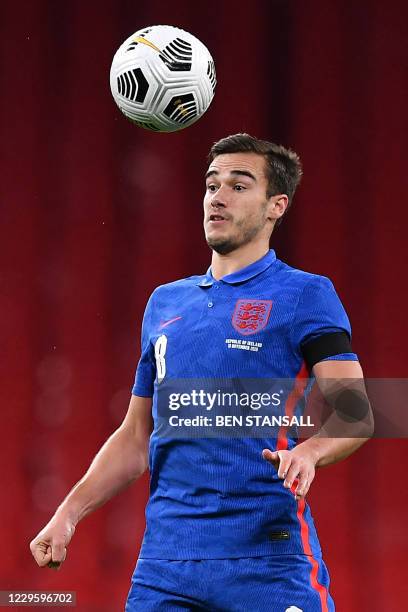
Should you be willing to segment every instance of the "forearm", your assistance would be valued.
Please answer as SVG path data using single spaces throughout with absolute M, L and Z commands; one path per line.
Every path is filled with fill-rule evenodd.
M 314 370 L 316 376 L 319 390 L 331 412 L 318 433 L 301 444 L 305 450 L 310 450 L 316 460 L 315 467 L 321 467 L 335 463 L 348 457 L 372 437 L 374 430 L 374 420 L 372 411 L 366 391 L 361 367 L 358 362 L 329 362 L 317 363 Z
M 295 496 L 298 500 L 305 497 L 315 476 L 315 469 L 341 461 L 353 453 L 374 434 L 374 422 L 371 407 L 365 389 L 363 375 L 360 364 L 354 361 L 341 361 L 329 360 L 317 363 L 313 369 L 320 391 L 332 411 L 328 418 L 323 422 L 319 432 L 290 450 L 279 450 L 273 451 L 267 448 L 262 451 L 263 458 L 272 463 L 278 472 L 278 477 L 283 479 L 285 487 L 291 489 L 296 481 Z
M 56 511 L 56 515 L 62 515 L 67 517 L 76 525 L 80 520 L 100 506 L 143 474 L 147 468 L 147 448 L 142 444 L 137 442 L 131 430 L 127 428 L 119 427 L 105 443 L 95 457 L 85 475 L 73 488 Z

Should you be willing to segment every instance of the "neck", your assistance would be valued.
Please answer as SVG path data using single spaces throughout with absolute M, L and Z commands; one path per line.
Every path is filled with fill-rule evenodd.
M 248 266 L 263 257 L 269 250 L 269 245 L 263 243 L 256 245 L 249 243 L 238 248 L 230 253 L 223 255 L 213 251 L 211 265 L 212 276 L 217 280 L 225 276 L 233 273 Z

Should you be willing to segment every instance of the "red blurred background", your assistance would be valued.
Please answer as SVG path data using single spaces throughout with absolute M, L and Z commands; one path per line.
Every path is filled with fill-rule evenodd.
M 144 528 L 144 507 L 147 497 L 147 477 L 80 524 L 61 572 L 37 569 L 27 545 L 87 466 L 104 440 L 119 425 L 126 411 L 139 349 L 139 327 L 146 299 L 157 284 L 206 270 L 210 256 L 202 236 L 201 209 L 206 152 L 214 140 L 240 130 L 293 147 L 303 158 L 305 176 L 292 210 L 272 241 L 279 257 L 295 266 L 331 277 L 352 319 L 355 346 L 368 377 L 407 377 L 406 352 L 407 257 L 406 154 L 407 117 L 406 44 L 407 3 L 401 1 L 258 0 L 250 5 L 231 1 L 182 3 L 71 0 L 67 2 L 3 0 L 0 7 L 0 113 L 1 157 L 0 246 L 1 268 L 0 300 L 2 363 L 0 589 L 76 590 L 80 612 L 110 612 L 122 610 Z M 346 462 L 320 471 L 309 496 L 332 579 L 332 592 L 340 612 L 404 610 L 408 598 L 406 513 L 408 494 L 404 479 L 408 452 L 406 441 L 374 440 Z M 216 62 L 218 85 L 214 102 L 202 120 L 183 132 L 166 135 L 150 133 L 130 125 L 113 104 L 107 78 L 115 50 L 130 33 L 157 22 L 176 25 L 194 33 L 208 46 Z

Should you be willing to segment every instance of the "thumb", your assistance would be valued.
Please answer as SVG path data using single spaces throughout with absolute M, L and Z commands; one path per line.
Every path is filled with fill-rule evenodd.
M 64 543 L 54 543 L 52 549 L 52 554 L 50 559 L 47 565 L 51 569 L 55 570 L 59 570 L 66 557 L 66 548 Z
M 54 540 L 52 547 L 52 562 L 55 563 L 61 563 L 65 560 L 66 556 L 66 551 L 65 542 L 61 540 Z

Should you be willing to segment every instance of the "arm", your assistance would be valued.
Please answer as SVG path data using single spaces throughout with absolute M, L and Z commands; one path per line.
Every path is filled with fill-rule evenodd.
M 126 417 L 118 429 L 114 432 L 97 453 L 85 475 L 73 488 L 58 508 L 49 522 L 30 544 L 32 554 L 40 567 L 48 566 L 58 568 L 65 559 L 67 546 L 73 535 L 78 522 L 133 482 L 146 471 L 148 464 L 148 451 L 149 439 L 152 429 L 151 398 L 132 396 Z
M 291 488 L 297 479 L 295 494 L 297 499 L 304 497 L 308 491 L 315 475 L 315 468 L 333 464 L 349 456 L 370 438 L 373 432 L 373 420 L 371 411 L 364 387 L 362 370 L 360 364 L 354 361 L 328 361 L 318 362 L 313 369 L 316 380 L 322 394 L 329 404 L 338 401 L 340 394 L 350 390 L 354 392 L 357 382 L 359 395 L 363 396 L 367 413 L 364 419 L 357 421 L 343 420 L 334 412 L 330 417 L 318 434 L 304 441 L 290 451 L 277 451 L 273 452 L 264 448 L 263 457 L 274 465 L 278 471 L 278 476 L 284 480 L 284 487 Z M 346 381 L 350 379 L 349 387 Z M 339 434 L 334 438 L 335 432 Z

